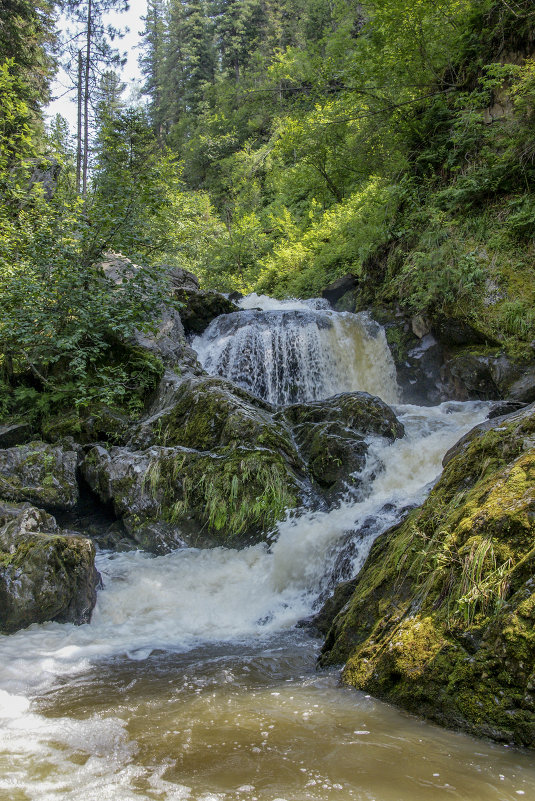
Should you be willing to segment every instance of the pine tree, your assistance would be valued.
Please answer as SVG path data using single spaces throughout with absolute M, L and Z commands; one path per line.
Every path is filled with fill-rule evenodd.
M 77 189 L 85 196 L 88 188 L 91 121 L 91 116 L 97 101 L 96 95 L 99 83 L 99 77 L 104 69 L 124 63 L 124 58 L 112 44 L 115 38 L 120 35 L 120 31 L 105 22 L 105 15 L 112 11 L 124 12 L 128 10 L 128 0 L 90 0 L 80 3 L 75 0 L 67 0 L 66 8 L 77 27 L 77 32 L 70 39 L 70 43 L 66 50 L 66 66 L 78 91 L 77 169 Z
M 164 107 L 166 43 L 167 26 L 166 21 L 166 8 L 163 0 L 147 0 L 147 15 L 142 18 L 145 26 L 142 36 L 144 51 L 139 60 L 141 72 L 145 79 L 142 92 L 149 97 L 149 112 L 155 131 L 161 138 L 165 132 L 165 111 Z
M 55 4 L 46 0 L 0 0 L 0 64 L 10 59 L 12 63 L 11 74 L 23 80 L 20 86 L 23 98 L 35 112 L 49 99 L 48 82 L 54 68 L 54 62 L 51 51 L 55 40 L 53 12 Z

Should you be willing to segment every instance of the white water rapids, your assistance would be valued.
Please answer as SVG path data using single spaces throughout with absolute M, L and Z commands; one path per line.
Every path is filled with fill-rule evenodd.
M 487 403 L 446 403 L 430 409 L 398 404 L 395 408 L 407 435 L 391 445 L 372 440 L 363 476 L 367 495 L 360 503 L 348 502 L 333 511 L 305 514 L 282 522 L 274 545 L 256 545 L 244 549 L 180 550 L 158 558 L 139 552 L 98 554 L 97 563 L 104 581 L 90 625 L 47 623 L 0 638 L 0 799 L 15 801 L 164 799 L 170 801 L 418 801 L 453 798 L 488 801 L 518 798 L 535 799 L 535 772 L 525 756 L 438 729 L 336 685 L 336 674 L 314 674 L 318 643 L 294 626 L 311 612 L 328 585 L 341 548 L 350 542 L 351 575 L 359 570 L 376 535 L 398 519 L 400 508 L 421 501 L 441 469 L 442 456 L 466 431 L 486 416 Z M 376 375 L 381 375 L 386 395 L 396 393 L 384 338 L 374 333 Z

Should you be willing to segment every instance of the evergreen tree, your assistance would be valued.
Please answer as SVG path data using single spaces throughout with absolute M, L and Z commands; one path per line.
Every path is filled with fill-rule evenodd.
M 77 186 L 84 196 L 87 195 L 89 171 L 91 116 L 97 101 L 95 95 L 98 90 L 99 78 L 103 70 L 124 63 L 124 58 L 112 44 L 116 37 L 120 35 L 120 31 L 105 22 L 105 15 L 112 11 L 124 12 L 128 10 L 128 0 L 86 0 L 82 3 L 71 0 L 66 0 L 66 8 L 78 27 L 74 36 L 70 36 L 66 54 L 66 66 L 77 89 L 78 99 L 77 158 Z
M 48 81 L 53 71 L 54 63 L 51 50 L 55 41 L 54 24 L 54 3 L 47 0 L 0 0 L 0 63 L 12 60 L 11 74 L 22 79 L 19 89 L 20 97 L 27 101 L 32 109 L 36 111 L 47 102 L 49 95 Z
M 142 92 L 149 96 L 149 111 L 155 130 L 160 137 L 164 135 L 166 118 L 164 109 L 165 71 L 167 26 L 166 21 L 166 8 L 163 0 L 147 0 L 147 11 L 146 16 L 142 18 L 145 26 L 142 33 L 143 47 L 143 52 L 139 60 L 141 72 L 145 79 Z

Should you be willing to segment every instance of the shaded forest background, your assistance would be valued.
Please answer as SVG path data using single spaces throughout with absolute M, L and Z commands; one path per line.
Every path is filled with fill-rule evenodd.
M 56 64 L 66 53 L 56 31 L 58 3 L 0 0 L 0 276 L 0 337 L 3 413 L 26 407 L 39 415 L 66 404 L 88 405 L 95 397 L 113 404 L 137 401 L 130 390 L 147 370 L 133 356 L 113 357 L 117 343 L 151 320 L 161 302 L 168 266 L 193 270 L 209 288 L 316 297 L 329 281 L 350 272 L 359 278 L 356 308 L 382 304 L 413 314 L 462 318 L 519 358 L 530 355 L 535 334 L 534 236 L 535 232 L 535 12 L 529 0 L 148 0 L 141 63 L 145 102 L 129 107 L 123 101 L 110 32 L 98 24 L 107 3 L 75 4 L 80 20 L 94 18 L 95 48 L 102 58 L 86 88 L 91 114 L 86 192 L 80 192 L 76 145 L 60 117 L 46 127 L 42 116 Z M 107 250 L 118 250 L 145 268 L 117 292 L 104 281 L 97 262 Z

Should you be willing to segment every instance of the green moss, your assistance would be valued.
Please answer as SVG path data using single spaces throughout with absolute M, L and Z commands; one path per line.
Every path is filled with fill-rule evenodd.
M 176 445 L 202 451 L 212 450 L 217 447 L 234 445 L 259 446 L 281 452 L 293 465 L 299 462 L 290 435 L 281 423 L 274 423 L 271 414 L 272 408 L 235 385 L 220 378 L 204 378 L 187 380 L 181 387 L 178 399 L 171 412 L 158 420 L 161 445 Z
M 264 537 L 285 514 L 287 509 L 295 508 L 300 500 L 299 488 L 281 455 L 265 450 L 250 450 L 245 448 L 227 447 L 210 454 L 180 453 L 173 452 L 158 457 L 151 462 L 145 476 L 145 486 L 158 503 L 162 518 L 179 526 L 192 517 L 203 531 L 219 542 L 227 542 L 248 536 Z
M 428 500 L 401 525 L 385 534 L 374 543 L 369 559 L 357 579 L 351 600 L 334 619 L 323 650 L 322 665 L 346 662 L 344 681 L 448 725 L 460 726 L 472 732 L 535 747 L 535 706 L 529 692 L 535 685 L 530 676 L 535 659 L 535 600 L 533 590 L 535 567 L 535 448 L 532 437 L 535 424 L 535 412 L 529 411 L 489 431 L 476 431 L 458 448 Z

